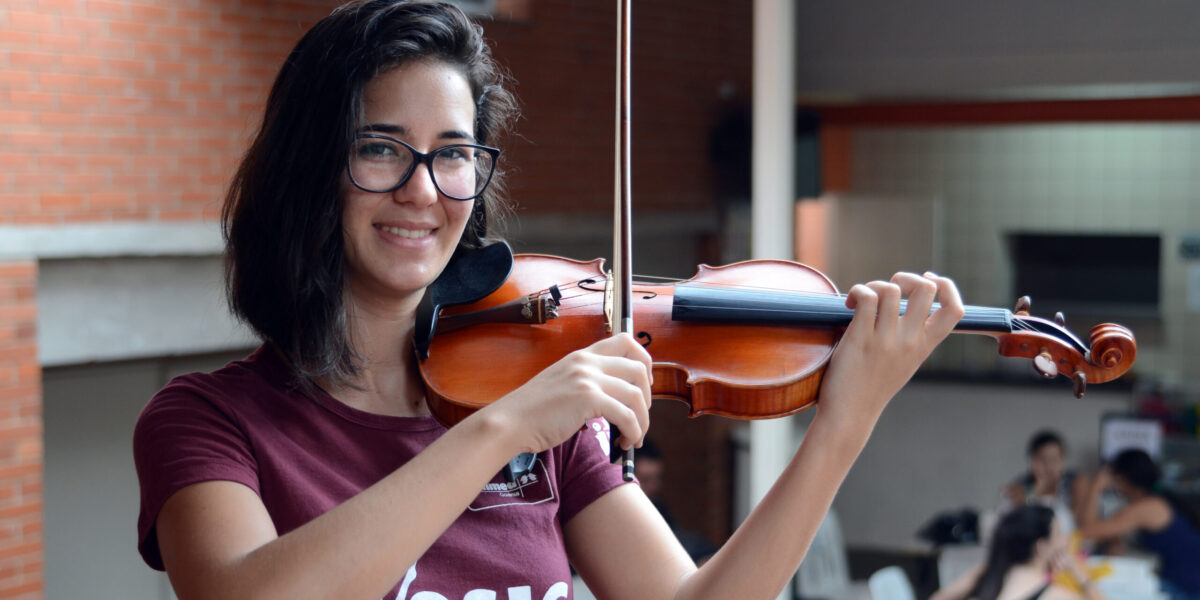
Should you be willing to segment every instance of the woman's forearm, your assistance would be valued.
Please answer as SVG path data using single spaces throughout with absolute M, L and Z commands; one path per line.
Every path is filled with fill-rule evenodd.
M 1099 507 L 1100 497 L 1105 487 L 1101 477 L 1097 476 L 1093 480 L 1089 486 L 1084 500 L 1081 509 L 1077 515 L 1078 527 L 1080 533 L 1083 537 L 1090 538 L 1096 537 L 1091 530 L 1099 521 Z
M 853 423 L 838 423 L 817 414 L 797 452 L 765 497 L 717 554 L 686 580 L 676 600 L 697 600 L 707 598 L 775 598 L 792 577 L 803 558 L 847 473 L 865 445 L 876 420 L 868 415 Z

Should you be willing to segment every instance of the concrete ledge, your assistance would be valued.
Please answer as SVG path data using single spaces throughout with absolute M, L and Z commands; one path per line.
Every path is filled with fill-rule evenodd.
M 249 347 L 256 344 L 255 337 L 230 315 L 224 299 L 223 268 L 220 256 L 106 257 L 40 261 L 37 322 L 39 361 L 44 367 L 164 356 L 186 355 Z
M 223 244 L 219 225 L 215 223 L 128 223 L 102 223 L 43 226 L 0 226 L 0 260 L 29 259 L 47 259 L 134 256 L 185 256 L 218 255 L 223 251 Z

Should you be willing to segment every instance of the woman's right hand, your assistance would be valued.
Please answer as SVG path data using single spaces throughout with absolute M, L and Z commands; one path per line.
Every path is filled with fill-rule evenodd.
M 616 441 L 623 449 L 639 445 L 649 425 L 650 390 L 652 362 L 649 353 L 628 334 L 620 334 L 597 342 L 567 355 L 506 396 L 479 411 L 495 417 L 499 416 L 515 434 L 519 451 L 535 453 L 557 446 L 579 431 L 589 419 L 602 417 L 620 429 L 621 437 Z

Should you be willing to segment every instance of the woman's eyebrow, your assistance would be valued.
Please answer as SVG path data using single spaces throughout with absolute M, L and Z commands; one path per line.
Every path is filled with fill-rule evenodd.
M 476 142 L 474 136 L 469 133 L 457 130 L 452 130 L 448 131 L 445 131 L 438 135 L 438 139 L 466 139 L 472 143 Z
M 368 132 L 382 133 L 394 136 L 402 136 L 408 133 L 408 130 L 402 126 L 390 124 L 371 124 L 363 126 L 359 131 Z M 453 140 L 464 139 L 474 143 L 476 138 L 469 133 L 458 130 L 449 130 L 440 133 L 436 138 L 440 139 Z
M 402 126 L 387 124 L 368 124 L 359 129 L 362 132 L 372 132 L 383 133 L 391 135 L 403 135 L 407 133 L 407 130 Z

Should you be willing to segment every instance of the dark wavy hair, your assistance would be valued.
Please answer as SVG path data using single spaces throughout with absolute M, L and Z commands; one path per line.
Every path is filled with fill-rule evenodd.
M 1061 436 L 1056 432 L 1052 430 L 1042 430 L 1035 433 L 1030 439 L 1027 446 L 1027 456 L 1032 457 L 1044 446 L 1052 444 L 1056 445 L 1065 452 L 1066 446 Z
M 1172 510 L 1184 516 L 1195 528 L 1200 529 L 1200 509 L 1177 495 L 1161 487 L 1160 483 L 1161 471 L 1155 462 L 1145 451 L 1138 449 L 1127 449 L 1117 454 L 1108 465 L 1113 474 L 1120 477 L 1130 484 L 1148 494 L 1160 496 L 1171 506 Z
M 479 27 L 453 5 L 437 2 L 394 0 L 355 0 L 337 8 L 304 35 L 285 61 L 269 94 L 262 125 L 244 157 L 226 195 L 221 219 L 226 246 L 226 281 L 229 305 L 236 315 L 287 356 L 298 376 L 307 381 L 325 377 L 347 384 L 362 366 L 347 337 L 343 292 L 347 277 L 339 192 L 351 144 L 362 121 L 364 86 L 377 75 L 410 61 L 439 60 L 460 69 L 469 84 L 476 108 L 474 135 L 479 144 L 491 144 L 516 116 L 515 98 L 505 88 L 506 78 L 494 62 Z M 503 209 L 503 173 L 498 170 L 486 192 L 478 199 L 456 253 L 486 245 L 488 219 Z
M 1051 535 L 1054 513 L 1052 509 L 1041 505 L 1021 505 L 1006 513 L 998 523 L 993 534 L 985 567 L 967 597 L 977 600 L 995 600 L 1002 590 L 1005 577 L 1013 566 L 1024 564 L 1033 558 L 1036 542 L 1047 538 Z

